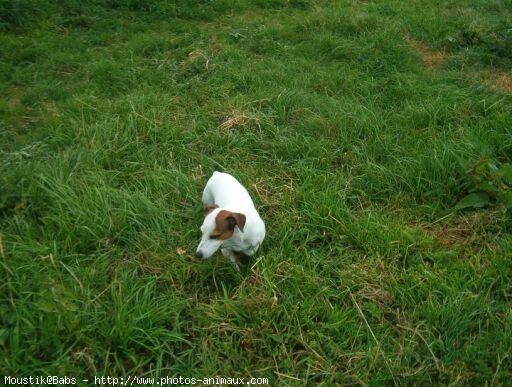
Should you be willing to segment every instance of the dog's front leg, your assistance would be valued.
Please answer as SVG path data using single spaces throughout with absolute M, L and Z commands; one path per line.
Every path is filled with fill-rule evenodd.
M 221 251 L 224 257 L 228 258 L 234 266 L 237 271 L 240 272 L 240 269 L 237 262 L 236 257 L 233 251 L 229 250 L 225 248 L 222 248 Z

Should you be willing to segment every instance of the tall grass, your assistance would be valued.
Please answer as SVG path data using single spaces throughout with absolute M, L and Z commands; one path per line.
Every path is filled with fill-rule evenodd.
M 268 377 L 271 385 L 400 384 L 506 384 L 511 375 L 511 214 L 501 207 L 465 212 L 453 210 L 470 185 L 468 167 L 484 160 L 510 163 L 512 125 L 508 39 L 511 12 L 506 2 L 401 2 L 223 1 L 199 2 L 0 2 L 0 137 L 0 368 L 3 376 L 68 375 L 80 380 L 97 376 Z M 214 169 L 232 173 L 248 188 L 267 225 L 268 235 L 257 255 L 238 274 L 222 256 L 203 262 L 193 258 L 201 221 L 200 191 Z

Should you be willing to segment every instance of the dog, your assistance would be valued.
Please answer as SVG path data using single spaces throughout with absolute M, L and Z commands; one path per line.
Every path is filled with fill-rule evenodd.
M 253 256 L 265 238 L 265 225 L 256 209 L 248 192 L 238 181 L 235 177 L 227 173 L 215 171 L 208 181 L 203 192 L 202 199 L 205 217 L 201 227 L 202 237 L 196 252 L 196 257 L 204 259 L 209 258 L 220 248 L 223 255 L 230 260 L 239 272 L 239 268 L 236 259 L 235 253 L 242 253 L 248 256 Z

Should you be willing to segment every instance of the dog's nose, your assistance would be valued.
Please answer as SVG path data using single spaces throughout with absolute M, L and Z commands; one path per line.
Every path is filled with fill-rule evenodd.
M 195 255 L 197 258 L 201 258 L 203 257 L 203 253 L 199 250 L 197 251 L 196 251 Z

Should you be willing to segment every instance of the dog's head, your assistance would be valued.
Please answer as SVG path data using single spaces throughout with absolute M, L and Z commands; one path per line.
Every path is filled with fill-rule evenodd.
M 202 237 L 201 241 L 196 251 L 196 256 L 205 259 L 211 256 L 221 247 L 223 243 L 230 239 L 233 235 L 235 231 L 235 227 L 238 227 L 242 233 L 246 222 L 246 217 L 244 214 L 233 212 L 220 208 L 216 205 L 210 205 L 205 210 L 205 218 L 201 227 Z

